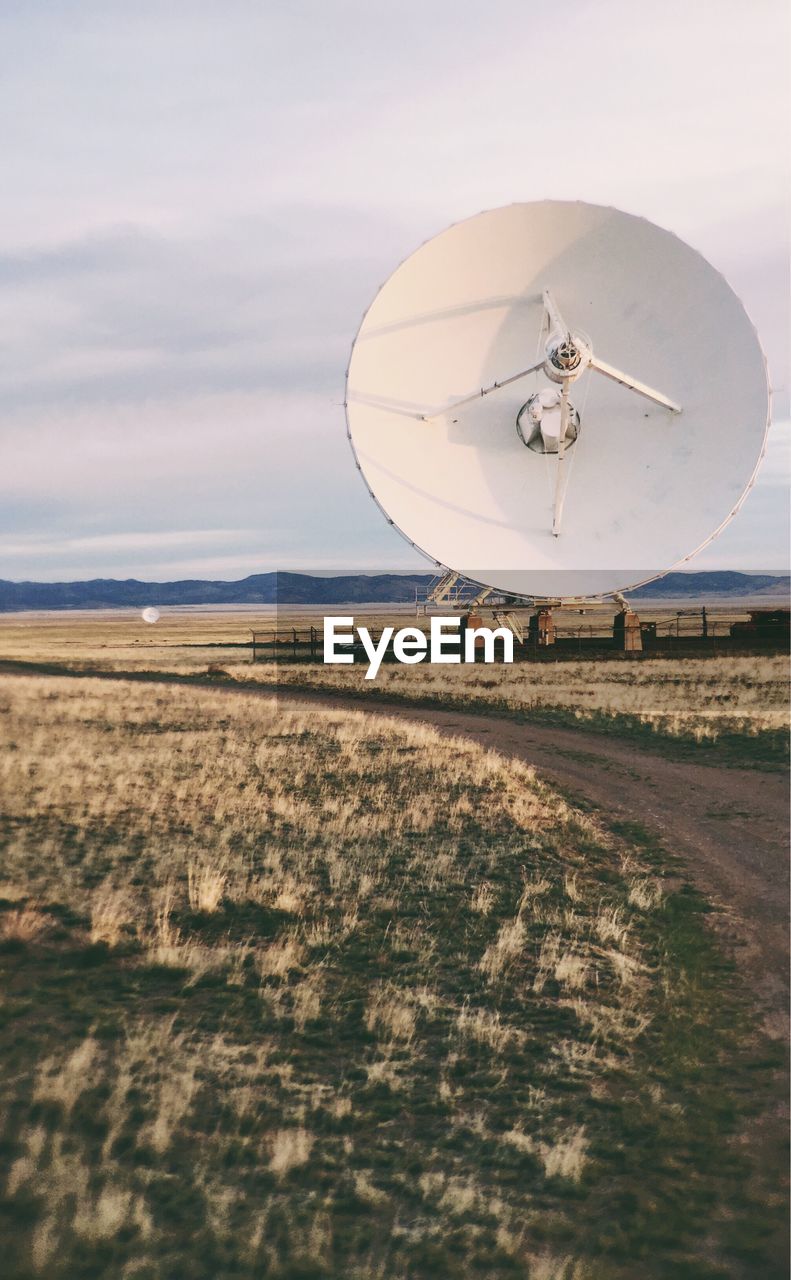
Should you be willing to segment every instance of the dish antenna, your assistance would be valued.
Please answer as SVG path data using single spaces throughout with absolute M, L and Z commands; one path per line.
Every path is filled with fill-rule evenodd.
M 765 361 L 754 327 L 725 279 L 685 242 L 645 220 L 610 208 L 582 203 L 543 201 L 491 210 L 449 227 L 410 256 L 379 290 L 355 337 L 347 377 L 347 430 L 362 478 L 390 522 L 415 546 L 449 571 L 496 591 L 535 599 L 613 596 L 685 562 L 718 534 L 739 507 L 761 463 L 768 426 L 769 395 Z

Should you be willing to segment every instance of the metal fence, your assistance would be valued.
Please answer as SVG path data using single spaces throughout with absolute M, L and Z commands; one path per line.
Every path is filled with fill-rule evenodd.
M 642 652 L 629 655 L 636 657 L 667 656 L 711 656 L 715 654 L 765 652 L 783 653 L 789 650 L 789 610 L 755 610 L 737 616 L 722 616 L 700 608 L 674 611 L 660 618 L 639 621 Z M 623 656 L 623 638 L 614 633 L 612 616 L 575 624 L 571 618 L 556 611 L 557 626 L 552 644 L 543 644 L 537 628 L 524 627 L 524 640 L 514 642 L 514 661 L 548 660 L 586 656 L 605 658 Z M 323 661 L 323 629 L 315 626 L 298 627 L 275 625 L 252 631 L 252 661 Z M 348 649 L 357 660 L 365 657 L 363 646 L 359 642 Z M 379 644 L 383 628 L 368 627 L 374 643 Z M 391 650 L 387 651 L 384 661 L 395 661 Z

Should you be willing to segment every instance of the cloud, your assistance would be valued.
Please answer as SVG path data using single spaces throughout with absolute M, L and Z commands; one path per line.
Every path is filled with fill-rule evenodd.
M 89 0 L 77 7 L 9 4 L 0 13 L 0 106 L 4 120 L 4 203 L 0 215 L 0 532 L 6 533 L 3 575 L 76 576 L 80 566 L 108 574 L 161 576 L 177 565 L 235 576 L 256 567 L 405 567 L 423 561 L 385 524 L 350 462 L 341 406 L 349 345 L 368 302 L 398 262 L 447 223 L 510 200 L 556 196 L 616 204 L 678 231 L 727 273 L 758 326 L 772 369 L 778 416 L 787 414 L 787 220 L 782 155 L 788 115 L 782 32 L 789 19 L 779 0 L 665 3 L 639 13 L 625 0 L 571 0 L 563 9 L 562 58 L 556 11 L 510 0 L 491 0 L 484 19 L 473 0 L 403 0 L 396 6 L 305 0 L 293 7 L 197 0 L 188 5 Z M 730 535 L 732 554 L 774 558 L 786 542 L 772 457 Z M 186 529 L 206 538 L 191 548 L 164 540 Z M 239 531 L 232 548 L 219 533 Z
M 366 284 L 394 237 L 387 219 L 375 220 L 348 211 L 317 209 L 290 211 L 216 228 L 211 236 L 175 239 L 128 227 L 47 248 L 17 250 L 0 257 L 0 327 L 6 336 L 0 369 L 5 414 L 62 405 L 143 403 L 198 393 L 341 390 L 351 337 L 367 302 Z M 366 252 L 364 230 L 379 248 Z
M 248 541 L 258 531 L 244 530 L 211 529 L 207 530 L 170 530 L 163 532 L 142 532 L 107 534 L 52 540 L 44 536 L 29 538 L 18 543 L 5 536 L 0 536 L 0 553 L 16 555 L 28 555 L 67 556 L 86 551 L 103 556 L 114 551 L 151 552 L 157 553 L 175 548 L 188 548 L 208 544 Z

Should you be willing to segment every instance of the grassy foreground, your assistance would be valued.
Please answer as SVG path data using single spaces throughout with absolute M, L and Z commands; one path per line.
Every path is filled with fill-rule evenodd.
M 703 923 L 704 904 L 651 849 L 628 848 L 537 782 L 530 768 L 417 726 L 187 687 L 9 677 L 0 686 L 4 739 L 0 966 L 2 970 L 2 1203 L 4 1275 L 19 1277 L 307 1277 L 367 1280 L 520 1276 L 538 1280 L 772 1276 L 766 1241 L 781 1211 L 736 1138 L 759 1102 L 772 1061 L 752 1033 L 738 989 Z

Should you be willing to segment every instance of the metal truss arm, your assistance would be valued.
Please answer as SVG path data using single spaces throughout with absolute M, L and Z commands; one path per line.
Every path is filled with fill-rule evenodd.
M 589 367 L 616 382 L 636 392 L 646 398 L 676 414 L 682 413 L 682 407 L 659 392 L 613 367 L 594 355 L 589 362 Z
M 550 333 L 557 332 L 566 335 L 571 332 L 565 321 L 560 311 L 550 290 L 547 288 L 543 290 L 543 304 L 550 322 Z
M 543 357 L 539 362 L 501 381 L 497 381 L 475 393 L 459 400 L 430 415 L 420 414 L 416 415 L 421 421 L 432 422 L 458 408 L 474 402 L 535 372 L 544 366 Z

